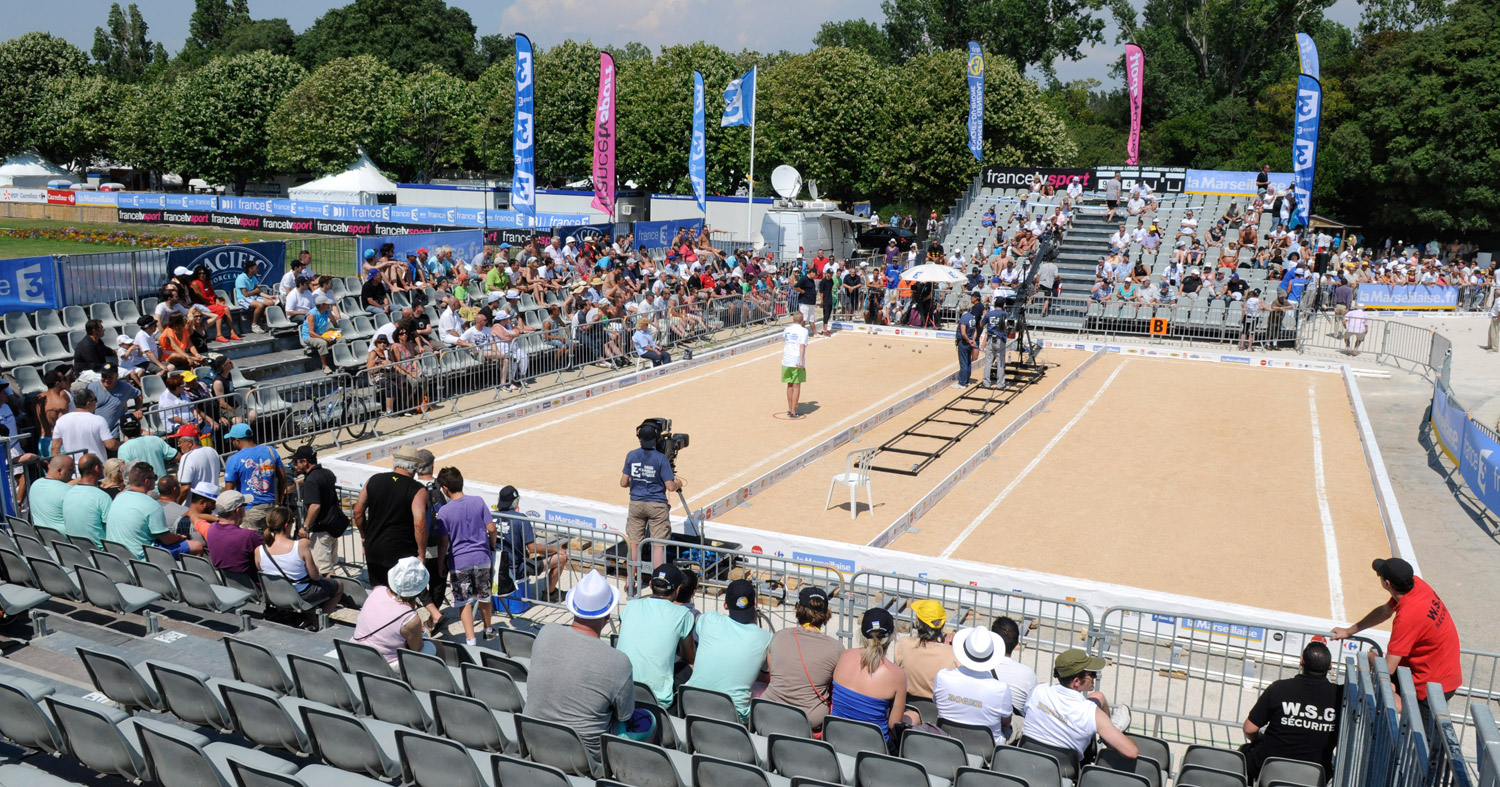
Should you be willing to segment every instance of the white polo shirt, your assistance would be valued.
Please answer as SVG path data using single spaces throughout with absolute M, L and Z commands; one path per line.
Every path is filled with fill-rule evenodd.
M 933 698 L 937 708 L 939 718 L 962 723 L 989 727 L 997 745 L 1003 744 L 1009 736 L 1011 719 L 1014 707 L 1010 689 L 1006 683 L 987 674 L 961 666 L 938 671 L 933 681 Z
M 1036 686 L 1038 682 L 1037 674 L 1032 668 L 1007 657 L 998 658 L 991 672 L 1000 680 L 1006 683 L 1009 688 L 1015 710 L 1023 713 L 1030 693 Z
M 1030 692 L 1025 707 L 1025 737 L 1054 746 L 1073 749 L 1082 757 L 1097 735 L 1097 705 L 1089 700 L 1081 693 L 1057 684 L 1038 685 Z

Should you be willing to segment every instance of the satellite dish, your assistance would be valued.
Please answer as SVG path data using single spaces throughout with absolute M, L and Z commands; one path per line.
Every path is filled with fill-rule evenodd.
M 767 246 L 763 233 L 757 231 L 753 233 L 752 232 L 751 241 L 754 250 L 758 251 L 763 249 Z
M 787 200 L 794 200 L 801 191 L 802 183 L 802 178 L 794 167 L 782 164 L 774 169 L 771 178 L 772 186 L 778 195 Z
M 819 190 L 816 180 L 811 181 L 808 181 L 808 186 L 810 195 L 813 200 L 819 200 Z

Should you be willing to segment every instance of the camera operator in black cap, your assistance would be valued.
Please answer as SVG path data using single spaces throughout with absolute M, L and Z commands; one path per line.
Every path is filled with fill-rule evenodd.
M 670 461 L 666 454 L 657 449 L 661 434 L 655 423 L 645 422 L 637 428 L 636 435 L 640 442 L 640 448 L 630 451 L 626 456 L 619 486 L 630 489 L 630 500 L 626 525 L 631 561 L 639 560 L 638 548 L 641 541 L 648 537 L 663 540 L 670 538 L 670 507 L 666 493 L 682 490 L 682 481 L 676 478 Z M 665 546 L 657 543 L 652 549 L 652 565 L 660 565 L 666 561 Z

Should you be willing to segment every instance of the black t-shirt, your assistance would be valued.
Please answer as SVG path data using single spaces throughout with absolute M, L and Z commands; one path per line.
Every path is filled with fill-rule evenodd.
M 388 288 L 383 282 L 372 279 L 365 282 L 361 288 L 361 307 L 367 307 L 371 305 L 372 300 L 378 305 L 385 300 L 389 292 Z
M 1326 772 L 1332 773 L 1332 754 L 1336 743 L 1342 692 L 1342 687 L 1324 678 L 1302 674 L 1292 678 L 1276 681 L 1264 691 L 1246 718 L 1262 730 L 1263 738 L 1258 745 L 1250 747 L 1246 753 L 1252 760 L 1252 773 L 1258 772 L 1259 764 L 1270 757 L 1280 757 L 1322 764 Z
M 1191 294 L 1196 292 L 1201 286 L 1201 277 L 1196 274 L 1190 274 L 1183 279 L 1181 290 L 1185 294 Z
M 313 532 L 326 533 L 335 538 L 341 536 L 348 527 L 348 520 L 342 509 L 338 498 L 336 477 L 332 472 L 321 466 L 315 466 L 304 478 L 300 488 L 300 500 L 305 508 L 317 503 L 320 507 L 318 515 L 313 522 L 311 528 Z
M 822 296 L 825 303 L 831 305 L 831 300 L 834 287 L 834 278 L 830 275 L 818 280 L 818 289 Z
M 1258 189 L 1264 190 L 1269 185 L 1269 176 L 1267 172 L 1263 171 L 1257 174 L 1256 181 Z
M 798 305 L 814 305 L 816 302 L 816 286 L 809 276 L 803 275 L 798 280 L 795 286 L 800 290 L 797 295 Z
M 74 349 L 74 364 L 81 369 L 86 369 L 90 371 L 99 372 L 112 354 L 107 354 L 102 342 L 91 337 L 85 336 Z
M 1225 286 L 1227 291 L 1231 293 L 1245 293 L 1249 288 L 1248 284 L 1244 279 L 1236 278 L 1231 278 Z
M 412 512 L 412 502 L 417 493 L 423 489 L 422 483 L 411 477 L 393 472 L 383 472 L 371 477 L 366 486 L 365 522 L 363 530 L 365 551 L 370 562 L 393 565 L 401 558 L 418 556 Z

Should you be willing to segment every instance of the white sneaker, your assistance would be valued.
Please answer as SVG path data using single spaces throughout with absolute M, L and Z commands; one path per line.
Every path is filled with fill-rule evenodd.
M 252 325 L 251 332 L 256 333 L 264 333 L 265 329 L 261 327 L 262 326 L 258 325 Z
M 951 387 L 957 389 L 965 389 L 970 387 L 964 384 L 955 382 Z
M 1111 721 L 1118 730 L 1122 732 L 1128 731 L 1132 720 L 1132 714 L 1129 706 L 1122 704 L 1117 704 L 1112 707 L 1111 717 Z

